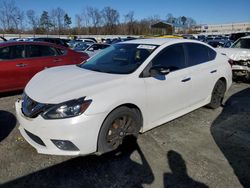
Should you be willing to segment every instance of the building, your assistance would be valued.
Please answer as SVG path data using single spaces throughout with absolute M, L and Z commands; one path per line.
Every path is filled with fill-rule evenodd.
M 240 23 L 236 23 L 220 24 L 209 24 L 203 25 L 195 29 L 197 30 L 204 33 L 221 33 L 225 34 L 241 32 L 245 32 L 250 31 L 250 22 L 244 22 Z

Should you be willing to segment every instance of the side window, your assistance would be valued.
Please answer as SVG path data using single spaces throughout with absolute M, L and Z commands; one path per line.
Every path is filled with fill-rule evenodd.
M 15 46 L 11 46 L 11 55 L 12 59 L 16 59 L 25 58 L 25 52 L 24 45 L 17 45 Z
M 189 66 L 192 66 L 204 63 L 211 60 L 215 58 L 216 54 L 216 53 L 210 51 L 210 49 L 206 46 L 201 44 L 193 43 L 186 43 L 185 45 L 187 52 L 188 62 Z M 210 58 L 210 52 L 211 54 L 211 59 Z
M 63 49 L 61 49 L 57 48 L 56 51 L 57 49 L 57 54 L 60 55 L 67 55 L 67 50 Z
M 26 50 L 27 50 L 27 54 L 29 58 L 37 57 L 41 57 L 41 53 L 39 47 L 41 46 L 35 45 L 27 45 Z
M 57 54 L 57 52 L 55 48 L 48 46 L 42 46 L 41 44 L 40 48 L 41 52 L 41 56 L 56 56 Z
M 211 61 L 215 59 L 217 55 L 216 51 L 212 49 L 207 47 L 208 49 L 209 60 Z
M 16 59 L 25 58 L 25 50 L 23 45 L 14 45 L 16 46 L 11 46 L 0 48 L 0 59 L 5 60 L 12 59 Z
M 153 60 L 152 62 L 152 66 L 157 66 L 169 68 L 171 70 L 178 70 L 184 68 L 185 68 L 185 58 L 183 46 L 181 44 L 177 44 L 168 47 L 160 52 Z
M 11 50 L 9 46 L 8 47 L 4 47 L 0 48 L 0 60 L 6 60 L 11 59 Z
M 27 48 L 28 53 L 28 57 L 32 58 L 35 57 L 39 57 L 54 56 L 58 55 L 57 50 L 54 48 L 49 46 L 39 45 L 28 45 Z

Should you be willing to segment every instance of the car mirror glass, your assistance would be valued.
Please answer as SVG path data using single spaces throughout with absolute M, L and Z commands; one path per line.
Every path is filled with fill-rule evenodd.
M 151 76 L 154 76 L 152 77 L 159 75 L 166 75 L 170 73 L 172 71 L 168 68 L 164 67 L 152 66 L 154 67 L 151 67 L 149 71 Z

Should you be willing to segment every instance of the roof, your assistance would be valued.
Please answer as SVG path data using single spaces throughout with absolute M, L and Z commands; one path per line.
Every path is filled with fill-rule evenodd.
M 58 45 L 54 43 L 45 42 L 35 41 L 7 41 L 5 42 L 0 43 L 1 48 L 2 47 L 4 46 L 15 45 L 19 45 L 17 44 L 22 45 L 23 45 L 34 44 L 32 45 L 37 44 L 51 46 L 53 46 L 59 48 L 67 48 L 61 45 Z
M 248 38 L 246 39 L 250 38 L 250 35 L 248 35 L 244 37 L 240 37 L 243 38 Z
M 166 28 L 166 29 L 170 27 L 173 27 L 173 25 L 169 23 L 161 21 L 161 22 L 156 23 L 151 25 L 152 28 Z
M 168 38 L 151 38 L 149 39 L 138 39 L 129 41 L 121 42 L 123 43 L 142 44 L 160 45 L 162 45 L 166 43 L 174 41 L 179 41 L 184 39 Z

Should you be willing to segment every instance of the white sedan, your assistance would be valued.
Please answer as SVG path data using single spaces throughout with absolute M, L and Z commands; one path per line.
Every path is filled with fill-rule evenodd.
M 102 153 L 117 149 L 128 135 L 137 137 L 140 132 L 142 133 L 203 106 L 207 105 L 212 108 L 218 108 L 221 104 L 225 93 L 229 88 L 232 82 L 231 67 L 226 56 L 220 54 L 206 44 L 197 41 L 182 39 L 141 39 L 116 44 L 109 47 L 91 58 L 83 64 L 76 66 L 67 66 L 47 69 L 35 75 L 27 85 L 22 99 L 16 102 L 16 112 L 20 125 L 20 131 L 24 138 L 40 153 L 58 155 L 84 155 L 97 152 Z

